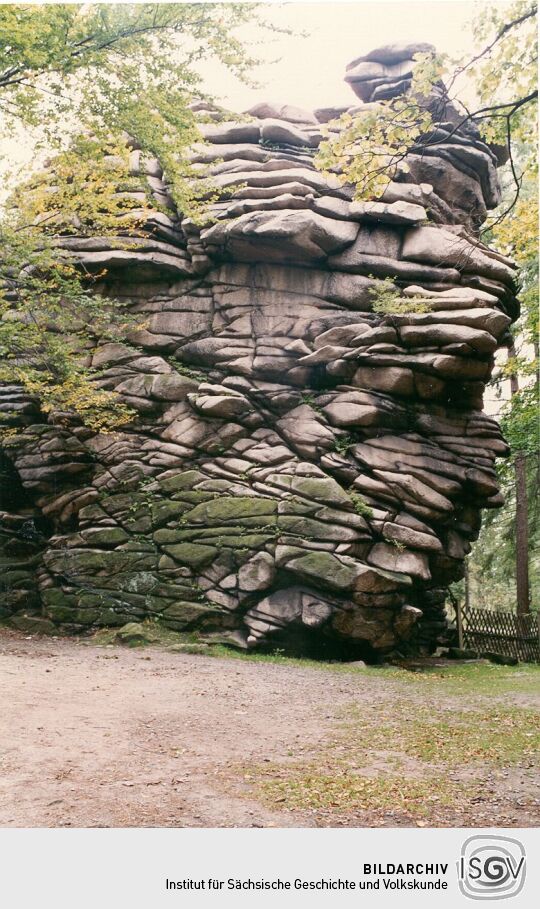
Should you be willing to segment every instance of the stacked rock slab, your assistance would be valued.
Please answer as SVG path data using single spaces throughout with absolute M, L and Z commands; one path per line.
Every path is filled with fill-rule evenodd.
M 444 606 L 447 585 L 463 575 L 463 560 L 480 528 L 480 510 L 501 504 L 493 460 L 508 449 L 494 420 L 482 413 L 482 393 L 493 368 L 493 356 L 517 311 L 512 263 L 482 244 L 477 228 L 499 200 L 496 156 L 470 124 L 456 130 L 452 111 L 445 107 L 434 131 L 438 142 L 409 157 L 409 171 L 399 172 L 378 202 L 353 202 L 353 189 L 316 171 L 313 161 L 324 123 L 341 110 L 311 113 L 287 105 L 260 104 L 239 120 L 223 120 L 209 107 L 201 131 L 205 140 L 191 149 L 193 168 L 221 190 L 210 221 L 202 227 L 176 211 L 159 165 L 132 151 L 132 172 L 143 172 L 160 207 L 139 237 L 126 236 L 119 221 L 118 237 L 58 237 L 57 244 L 91 271 L 108 270 L 99 291 L 126 302 L 142 323 L 121 343 L 103 343 L 91 353 L 101 387 L 115 390 L 138 414 L 134 424 L 108 435 L 43 416 L 19 387 L 3 387 L 0 408 L 18 413 L 19 433 L 5 450 L 5 474 L 12 494 L 2 516 L 3 615 L 17 619 L 35 611 L 68 631 L 155 617 L 172 629 L 214 631 L 239 646 L 250 647 L 296 636 L 362 644 L 368 654 L 433 647 L 445 627 Z M 376 51 L 349 66 L 347 78 L 363 103 L 370 104 L 408 89 L 416 47 L 393 46 Z M 389 277 L 402 298 L 415 300 L 410 312 L 384 314 L 373 310 L 374 292 Z

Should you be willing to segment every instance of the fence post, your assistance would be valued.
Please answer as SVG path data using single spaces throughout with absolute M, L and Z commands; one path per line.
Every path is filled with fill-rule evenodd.
M 458 647 L 463 650 L 463 629 L 462 610 L 462 606 L 460 601 L 456 599 L 456 619 L 458 638 Z

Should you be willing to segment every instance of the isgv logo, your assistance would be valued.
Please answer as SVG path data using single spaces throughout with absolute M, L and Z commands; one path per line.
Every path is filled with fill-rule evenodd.
M 526 867 L 525 849 L 521 843 L 516 839 L 492 835 L 476 835 L 467 839 L 462 846 L 458 867 L 459 886 L 462 893 L 468 898 L 480 900 L 492 900 L 507 899 L 518 894 L 522 889 L 525 881 Z

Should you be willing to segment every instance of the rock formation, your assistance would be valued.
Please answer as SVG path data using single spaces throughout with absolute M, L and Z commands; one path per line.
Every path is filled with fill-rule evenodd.
M 136 422 L 115 434 L 96 434 L 72 421 L 69 426 L 41 415 L 20 387 L 0 388 L 0 408 L 18 413 L 20 432 L 3 456 L 4 488 L 0 529 L 4 617 L 38 614 L 69 632 L 154 617 L 175 630 L 199 629 L 246 648 L 296 637 L 357 643 L 366 655 L 433 647 L 445 627 L 444 604 L 447 585 L 462 576 L 463 560 L 480 527 L 480 510 L 501 504 L 493 461 L 508 449 L 494 420 L 482 413 L 482 392 L 492 370 L 494 352 L 517 313 L 512 263 L 480 242 L 477 232 L 489 209 L 498 205 L 497 156 L 470 122 L 456 129 L 456 112 L 446 104 L 437 118 L 436 143 L 412 155 L 378 202 L 353 202 L 353 189 L 317 172 L 312 161 L 325 123 L 342 110 L 309 111 L 267 103 L 255 106 L 243 118 L 226 120 L 201 103 L 203 141 L 190 149 L 194 169 L 211 177 L 221 192 L 208 225 L 201 227 L 175 210 L 159 164 L 132 150 L 131 172 L 145 174 L 157 208 L 138 237 L 126 236 L 119 220 L 118 237 L 60 237 L 57 243 L 90 270 L 108 269 L 99 292 L 127 301 L 142 323 L 123 343 L 102 343 L 91 355 L 102 387 L 115 390 L 138 414 Z M 408 90 L 416 47 L 392 45 L 351 63 L 346 78 L 362 102 L 369 104 Z M 391 279 L 405 305 L 392 314 L 373 307 L 381 279 Z

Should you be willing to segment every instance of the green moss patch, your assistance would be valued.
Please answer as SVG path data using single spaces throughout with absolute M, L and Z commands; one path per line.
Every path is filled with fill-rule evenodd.
M 215 547 L 185 542 L 163 547 L 166 553 L 170 555 L 174 560 L 184 565 L 195 568 L 200 568 L 210 563 L 217 555 L 218 551 Z
M 188 523 L 206 523 L 210 524 L 225 523 L 232 521 L 240 523 L 244 526 L 256 526 L 261 523 L 260 518 L 263 517 L 267 519 L 277 514 L 277 501 L 257 497 L 243 496 L 236 497 L 223 497 L 215 499 L 207 503 L 200 504 L 186 514 L 185 518 Z

